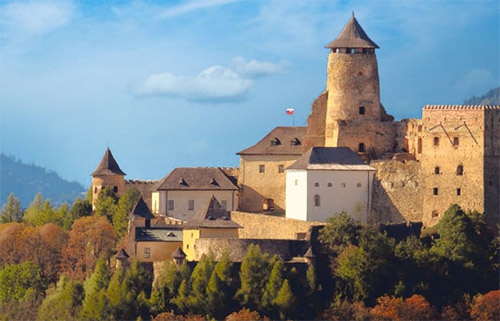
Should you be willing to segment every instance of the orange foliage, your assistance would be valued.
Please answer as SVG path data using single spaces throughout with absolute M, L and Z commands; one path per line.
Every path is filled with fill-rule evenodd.
M 471 307 L 470 317 L 474 320 L 500 320 L 500 290 L 494 290 L 496 291 L 491 291 L 483 295 L 479 294 L 474 297 Z
M 416 320 L 435 320 L 437 316 L 436 311 L 422 295 L 414 294 L 413 296 L 404 300 L 391 296 L 385 295 L 377 299 L 377 305 L 369 311 L 373 320 Z
M 244 308 L 240 310 L 241 311 L 231 313 L 231 314 L 226 317 L 225 321 L 251 321 L 270 320 L 266 317 L 262 317 L 258 312 L 249 310 L 250 309 Z
M 385 295 L 377 299 L 377 305 L 369 311 L 372 317 L 372 320 L 379 320 L 383 321 L 390 320 L 400 320 L 399 316 L 401 308 L 403 304 L 403 300 L 400 298 L 396 298 L 391 296 Z

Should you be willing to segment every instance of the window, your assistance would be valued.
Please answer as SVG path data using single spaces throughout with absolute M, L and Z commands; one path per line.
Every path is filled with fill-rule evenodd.
M 458 176 L 462 176 L 463 174 L 463 164 L 462 166 L 461 164 L 457 166 L 456 175 Z
M 150 258 L 150 248 L 144 248 L 144 258 Z
M 118 191 L 118 187 L 117 186 L 113 186 L 113 190 L 116 194 Z
M 422 138 L 418 138 L 418 143 L 417 143 L 418 145 L 417 150 L 420 155 L 422 152 Z
M 438 188 L 433 188 L 433 195 L 438 195 Z
M 315 207 L 319 207 L 320 205 L 320 195 L 316 194 L 315 196 L 314 194 L 314 205 Z
M 357 185 L 358 188 L 362 187 L 362 184 L 358 182 Z
M 264 173 L 265 171 L 265 165 L 259 165 L 259 173 Z
M 345 183 L 341 183 L 341 187 L 345 188 L 346 186 L 346 184 Z
M 359 143 L 358 148 L 358 152 L 362 153 L 365 152 L 365 144 L 363 143 Z
M 327 185 L 328 187 L 332 187 L 332 183 L 328 183 Z
M 168 200 L 168 210 L 174 210 L 174 200 Z
M 278 172 L 280 173 L 284 173 L 284 165 L 279 165 L 278 168 Z
M 439 146 L 439 137 L 435 137 L 434 136 L 433 141 L 434 146 Z
M 418 132 L 422 132 L 422 125 L 418 125 L 417 130 L 418 128 Z
M 222 200 L 221 203 L 222 208 L 225 210 L 227 209 L 227 201 L 226 200 Z
M 295 186 L 298 186 L 298 179 L 295 179 Z
M 314 185 L 315 187 L 319 187 L 319 183 L 317 181 Z
M 189 244 L 186 244 L 186 249 L 189 249 Z
M 459 196 L 461 195 L 461 188 L 457 188 L 456 192 L 458 197 Z
M 437 211 L 435 210 L 433 210 L 431 215 L 433 219 L 434 218 L 437 218 L 439 215 Z
M 96 187 L 95 186 L 94 193 L 97 193 L 98 192 L 98 188 Z
M 365 107 L 364 106 L 360 106 L 359 109 L 359 113 L 360 115 L 364 115 L 365 113 Z
M 434 170 L 434 174 L 440 174 L 440 167 L 436 166 Z
M 194 200 L 188 200 L 188 210 L 194 210 Z
M 459 137 L 454 137 L 453 140 L 453 144 L 454 146 L 458 146 L 459 144 Z

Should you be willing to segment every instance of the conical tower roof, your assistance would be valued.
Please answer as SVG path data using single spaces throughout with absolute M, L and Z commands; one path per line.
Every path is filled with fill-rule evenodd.
M 120 168 L 113 156 L 109 148 L 109 146 L 106 150 L 104 155 L 99 165 L 95 171 L 90 175 L 92 176 L 107 175 L 126 175 Z
M 351 18 L 345 26 L 337 38 L 328 44 L 325 48 L 379 48 L 367 35 L 356 19 L 353 13 Z

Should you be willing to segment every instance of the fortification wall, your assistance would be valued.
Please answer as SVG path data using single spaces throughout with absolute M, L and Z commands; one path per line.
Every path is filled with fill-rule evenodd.
M 231 212 L 231 219 L 245 228 L 239 230 L 239 239 L 246 239 L 309 239 L 309 233 L 312 226 L 321 226 L 325 223 L 317 222 L 310 222 L 267 215 L 263 214 L 259 214 L 240 212 L 234 211 L 236 212 Z
M 196 261 L 200 260 L 201 256 L 210 252 L 214 254 L 216 260 L 220 260 L 226 252 L 229 256 L 229 259 L 234 262 L 241 262 L 243 259 L 249 245 L 254 244 L 259 245 L 262 251 L 269 254 L 270 256 L 277 255 L 281 257 L 284 261 L 288 261 L 295 257 L 302 257 L 306 253 L 309 246 L 309 242 L 304 240 L 288 240 L 266 239 L 226 239 L 222 238 L 216 239 L 201 238 L 196 241 L 195 247 L 196 249 L 194 259 Z
M 313 147 L 318 146 L 325 146 L 325 124 L 327 104 L 328 92 L 325 91 L 314 101 L 311 107 L 311 112 L 308 117 L 307 126 L 307 130 L 306 134 L 303 139 L 303 148 L 302 152 L 304 153 Z
M 368 221 L 370 224 L 381 223 L 385 224 L 389 223 L 418 222 L 422 220 L 422 204 L 423 198 L 422 194 L 423 190 L 420 163 L 410 160 L 401 161 L 397 160 L 388 160 L 384 161 L 373 161 L 369 164 L 377 170 L 375 176 L 373 187 L 372 211 Z

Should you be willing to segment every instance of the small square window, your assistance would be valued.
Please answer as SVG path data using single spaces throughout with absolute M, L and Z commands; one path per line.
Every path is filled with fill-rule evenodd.
M 319 183 L 317 181 L 314 185 L 315 187 L 319 187 Z
M 188 210 L 194 210 L 194 200 L 189 200 L 188 203 Z
M 328 183 L 327 185 L 328 187 L 332 187 L 332 183 Z
M 259 165 L 259 173 L 264 173 L 265 171 L 265 165 Z
M 150 248 L 144 248 L 144 258 L 150 258 Z
M 174 200 L 168 200 L 168 210 L 174 210 Z
M 438 188 L 433 188 L 433 195 L 438 195 Z
M 278 172 L 280 173 L 284 173 L 284 165 L 279 165 L 278 168 Z

